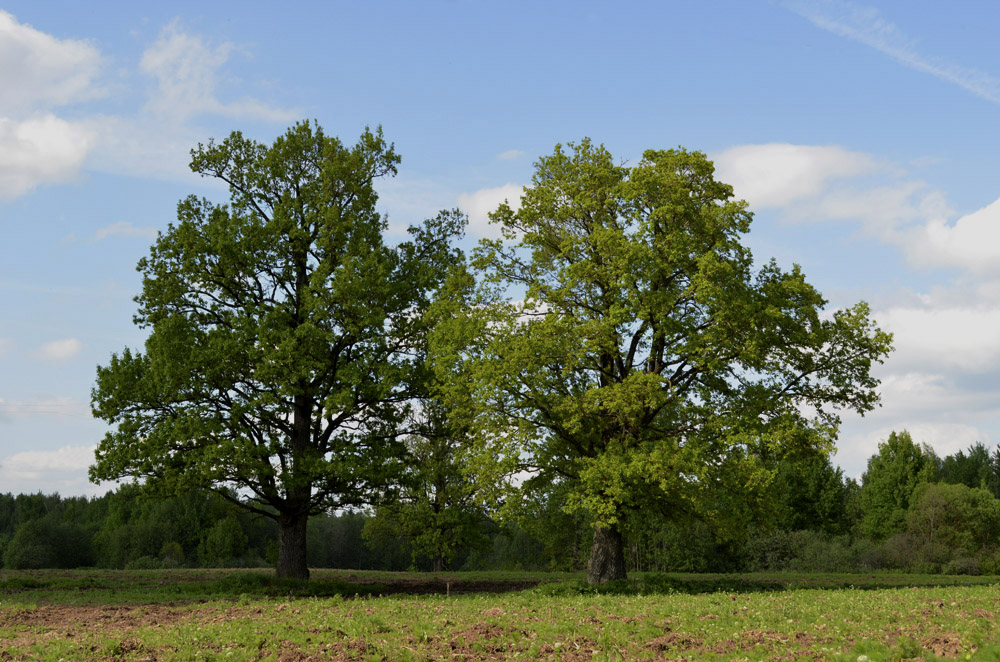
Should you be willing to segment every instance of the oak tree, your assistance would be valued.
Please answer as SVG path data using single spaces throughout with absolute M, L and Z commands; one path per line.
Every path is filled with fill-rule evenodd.
M 490 217 L 502 227 L 504 239 L 483 242 L 473 258 L 482 285 L 452 294 L 455 317 L 434 331 L 440 369 L 464 376 L 452 386 L 452 406 L 476 423 L 480 451 L 478 473 L 514 487 L 528 475 L 549 475 L 567 485 L 569 508 L 587 510 L 596 523 L 587 579 L 594 584 L 625 577 L 622 523 L 632 509 L 655 507 L 667 514 L 738 516 L 738 500 L 724 496 L 762 494 L 773 474 L 765 461 L 793 449 L 829 449 L 839 420 L 838 407 L 865 413 L 878 403 L 877 382 L 869 370 L 891 350 L 891 337 L 874 326 L 865 303 L 825 313 L 826 301 L 796 266 L 785 272 L 772 261 L 758 267 L 743 240 L 753 217 L 729 186 L 714 179 L 713 164 L 700 153 L 683 150 L 647 151 L 635 167 L 616 165 L 609 151 L 586 140 L 542 157 L 518 207 L 503 203 Z
M 408 404 L 421 388 L 425 327 L 422 314 L 447 268 L 459 258 L 449 242 L 463 231 L 464 217 L 449 211 L 410 229 L 411 239 L 391 247 L 383 241 L 387 220 L 376 211 L 375 179 L 395 174 L 399 158 L 380 131 L 365 130 L 356 146 L 346 146 L 314 124 L 303 121 L 267 146 L 236 133 L 192 150 L 191 169 L 228 186 L 229 204 L 218 204 L 191 196 L 178 205 L 178 221 L 159 236 L 149 255 L 138 263 L 143 280 L 135 321 L 149 332 L 143 351 L 124 350 L 99 369 L 92 397 L 95 415 L 115 425 L 99 445 L 91 475 L 93 480 L 144 479 L 176 490 L 202 485 L 279 524 L 278 577 L 308 578 L 306 559 L 307 517 L 330 509 L 361 504 L 400 473 L 405 455 L 399 422 L 406 419 Z

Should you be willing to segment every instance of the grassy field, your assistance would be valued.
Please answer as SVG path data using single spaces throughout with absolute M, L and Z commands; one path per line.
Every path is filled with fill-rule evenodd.
M 886 575 L 646 575 L 598 593 L 584 586 L 577 576 L 533 573 L 446 573 L 437 575 L 316 571 L 312 583 L 280 582 L 260 572 L 182 570 L 174 571 L 49 571 L 0 573 L 0 660 L 22 659 L 189 660 L 490 660 L 513 659 L 580 660 L 783 660 L 806 659 L 863 661 L 949 658 L 1000 661 L 1000 589 L 997 578 Z

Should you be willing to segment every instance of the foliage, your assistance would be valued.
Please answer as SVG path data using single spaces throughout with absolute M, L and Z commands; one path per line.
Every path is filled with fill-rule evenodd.
M 248 539 L 235 516 L 231 515 L 217 521 L 205 534 L 198 548 L 198 555 L 203 566 L 210 567 L 233 567 L 239 565 L 245 565 L 241 558 L 246 556 L 246 552 Z
M 728 545 L 718 538 L 716 529 L 702 520 L 680 521 L 664 518 L 654 513 L 633 512 L 625 522 L 626 562 L 630 571 L 680 572 L 719 572 L 733 569 L 734 565 Z
M 566 502 L 569 486 L 566 482 L 548 483 L 533 481 L 526 484 L 517 519 L 518 525 L 533 539 L 541 543 L 542 549 L 538 565 L 549 570 L 575 571 L 585 568 L 593 536 L 593 522 L 584 510 L 567 511 Z
M 883 540 L 905 529 L 906 514 L 914 491 L 920 483 L 933 482 L 935 478 L 935 465 L 931 456 L 914 443 L 909 433 L 905 431 L 900 433 L 892 432 L 887 439 L 878 445 L 878 453 L 869 459 L 867 470 L 863 475 L 859 498 L 863 515 L 859 526 L 861 534 L 876 540 Z
M 420 556 L 430 558 L 433 571 L 442 571 L 450 564 L 461 549 L 473 549 L 489 542 L 483 534 L 483 523 L 487 515 L 476 503 L 476 478 L 463 472 L 461 457 L 468 437 L 465 429 L 449 418 L 445 409 L 436 400 L 426 399 L 415 414 L 411 432 L 404 438 L 409 464 L 397 485 L 388 491 L 365 526 L 365 537 L 376 540 L 404 539 L 412 546 L 413 564 Z
M 56 517 L 48 515 L 37 519 L 31 519 L 18 526 L 12 537 L 5 547 L 3 558 L 4 567 L 16 569 L 71 568 L 93 564 L 93 552 L 87 532 L 80 524 L 70 521 L 62 521 Z
M 971 488 L 963 484 L 927 483 L 917 486 L 912 496 L 907 518 L 907 532 L 915 537 L 927 548 L 943 547 L 950 558 L 970 558 L 996 545 L 1000 540 L 1000 501 L 984 488 Z
M 192 153 L 192 170 L 228 185 L 230 202 L 223 206 L 191 196 L 178 204 L 178 222 L 169 226 L 137 267 L 144 277 L 135 322 L 149 332 L 144 351 L 124 350 L 99 369 L 92 399 L 95 415 L 116 426 L 99 445 L 92 479 L 143 478 L 177 492 L 196 486 L 210 487 L 251 511 L 277 520 L 282 531 L 278 565 L 286 576 L 306 577 L 306 522 L 309 515 L 364 502 L 372 491 L 392 480 L 400 468 L 396 426 L 408 400 L 420 389 L 421 365 L 411 359 L 425 332 L 422 313 L 445 268 L 457 259 L 448 242 L 461 233 L 465 218 L 448 211 L 410 230 L 413 239 L 391 248 L 382 242 L 387 221 L 376 212 L 375 179 L 395 173 L 399 158 L 380 132 L 364 131 L 355 147 L 347 147 L 315 125 L 303 121 L 268 146 L 234 133 L 220 143 L 201 144 Z
M 780 459 L 770 491 L 775 503 L 773 524 L 777 529 L 794 530 L 816 530 L 831 534 L 845 533 L 849 530 L 848 513 L 848 502 L 851 490 L 840 469 L 834 466 L 824 453 L 808 453 L 801 456 L 790 456 Z
M 956 453 L 943 459 L 939 471 L 939 478 L 941 482 L 963 484 L 971 488 L 986 487 L 995 496 L 1000 497 L 1000 448 L 994 450 L 993 455 L 981 442 L 977 442 L 964 451 L 960 450 Z
M 713 179 L 713 165 L 701 153 L 682 150 L 647 151 L 635 167 L 616 166 L 609 151 L 586 140 L 542 158 L 517 210 L 505 203 L 490 217 L 501 226 L 507 241 L 485 241 L 473 261 L 485 281 L 476 298 L 469 292 L 450 301 L 458 318 L 435 329 L 439 367 L 465 376 L 451 390 L 452 403 L 475 414 L 481 448 L 479 472 L 501 479 L 525 468 L 559 477 L 571 485 L 566 506 L 587 511 L 603 533 L 593 549 L 610 552 L 622 543 L 618 529 L 627 512 L 651 506 L 672 514 L 698 512 L 716 518 L 744 515 L 735 500 L 704 497 L 708 493 L 741 494 L 749 505 L 762 496 L 772 475 L 762 460 L 799 448 L 828 449 L 838 421 L 837 406 L 866 412 L 877 403 L 876 381 L 868 370 L 888 353 L 892 339 L 873 325 L 865 303 L 822 316 L 825 301 L 796 267 L 785 273 L 773 261 L 758 269 L 742 239 L 752 220 L 745 203 L 732 200 L 732 188 Z M 524 289 L 524 304 L 516 305 L 503 295 L 509 286 Z M 612 562 L 596 581 L 624 574 Z

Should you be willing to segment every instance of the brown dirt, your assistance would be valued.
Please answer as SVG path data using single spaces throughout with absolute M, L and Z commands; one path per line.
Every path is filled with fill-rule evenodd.
M 112 630 L 129 630 L 148 625 L 169 625 L 190 614 L 192 610 L 181 608 L 154 604 L 137 606 L 99 606 L 43 605 L 31 609 L 0 612 L 0 627 L 16 626 L 43 627 L 64 627 L 69 623 L 75 623 L 84 628 L 90 628 L 103 631 Z
M 956 635 L 948 633 L 943 633 L 925 638 L 919 640 L 924 649 L 933 652 L 937 657 L 948 658 L 957 658 L 964 654 L 968 649 L 961 642 Z
M 645 648 L 656 652 L 660 652 L 674 650 L 686 651 L 698 648 L 702 646 L 702 641 L 696 637 L 674 633 L 671 633 L 652 639 L 645 644 Z

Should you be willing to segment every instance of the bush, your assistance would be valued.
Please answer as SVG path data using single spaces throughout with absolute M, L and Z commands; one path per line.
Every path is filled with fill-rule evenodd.
M 978 559 L 974 558 L 963 557 L 953 559 L 944 565 L 943 570 L 944 574 L 961 575 L 978 575 L 980 571 L 980 563 Z
M 183 549 L 179 543 L 175 541 L 167 541 L 162 546 L 159 554 L 159 558 L 164 568 L 176 568 L 184 564 L 185 557 Z
M 802 551 L 811 536 L 816 534 L 806 531 L 790 531 L 781 530 L 773 532 L 761 533 L 751 537 L 744 545 L 744 556 L 747 567 L 750 571 L 783 571 L 793 569 L 802 555 Z
M 850 548 L 850 552 L 855 564 L 855 568 L 860 571 L 872 571 L 886 569 L 890 567 L 888 556 L 886 551 L 885 544 L 876 542 L 864 537 L 857 537 L 852 542 Z
M 1000 575 L 1000 550 L 994 549 L 984 553 L 978 558 L 980 566 L 979 570 L 981 574 L 990 575 Z
M 814 531 L 799 531 L 798 541 L 801 545 L 797 557 L 792 560 L 789 569 L 804 572 L 850 572 L 858 570 L 858 561 L 851 547 L 849 536 L 830 536 Z

